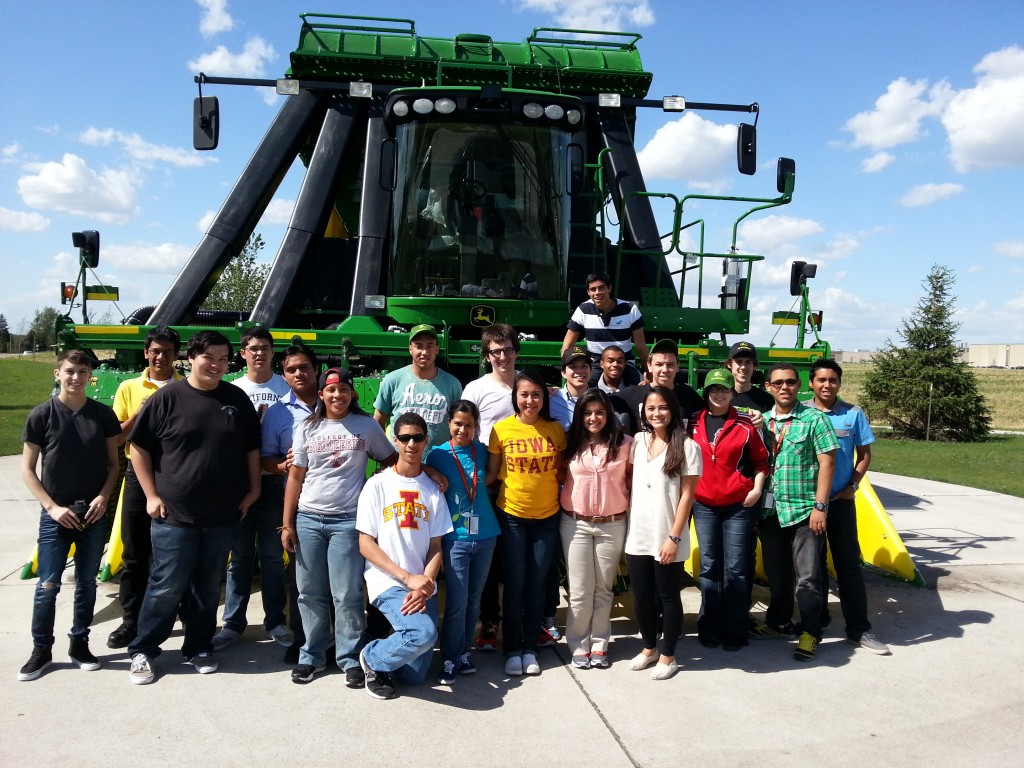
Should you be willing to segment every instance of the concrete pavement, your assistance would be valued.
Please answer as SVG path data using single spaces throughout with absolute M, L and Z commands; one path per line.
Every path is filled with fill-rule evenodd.
M 877 635 L 892 647 L 892 657 L 875 656 L 842 640 L 840 611 L 813 664 L 792 662 L 790 642 L 760 640 L 738 653 L 704 649 L 695 640 L 696 587 L 684 589 L 687 634 L 679 645 L 680 675 L 657 683 L 623 663 L 639 650 L 628 597 L 615 605 L 611 670 L 571 670 L 564 642 L 541 652 L 542 676 L 505 679 L 498 654 L 475 654 L 480 671 L 448 688 L 429 683 L 386 703 L 346 688 L 336 670 L 305 686 L 291 684 L 281 650 L 260 632 L 259 599 L 252 600 L 245 640 L 219 653 L 220 672 L 201 677 L 181 661 L 177 631 L 156 663 L 158 681 L 147 687 L 128 683 L 126 654 L 105 649 L 105 637 L 119 623 L 115 584 L 100 584 L 92 647 L 105 665 L 99 672 L 81 672 L 67 662 L 65 634 L 70 624 L 71 570 L 58 601 L 56 663 L 36 682 L 18 683 L 15 675 L 31 651 L 29 628 L 34 582 L 19 580 L 20 569 L 34 547 L 38 511 L 18 477 L 18 457 L 0 458 L 0 500 L 7 523 L 0 556 L 0 765 L 330 765 L 617 766 L 779 766 L 797 764 L 916 766 L 1018 764 L 1024 715 L 1021 639 L 1024 634 L 1024 500 L 945 484 L 872 473 L 872 481 L 929 585 L 912 587 L 867 574 L 871 614 Z

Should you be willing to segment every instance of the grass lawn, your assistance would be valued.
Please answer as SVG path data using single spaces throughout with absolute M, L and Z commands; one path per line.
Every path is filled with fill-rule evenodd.
M 880 434 L 873 447 L 871 469 L 881 472 L 949 483 L 993 491 L 1024 498 L 1024 435 L 995 435 L 987 442 L 971 444 L 913 441 L 896 439 Z
M 34 357 L 0 357 L 0 456 L 20 454 L 22 450 L 21 436 L 28 413 L 31 409 L 45 400 L 51 391 L 55 359 L 52 354 L 41 354 Z

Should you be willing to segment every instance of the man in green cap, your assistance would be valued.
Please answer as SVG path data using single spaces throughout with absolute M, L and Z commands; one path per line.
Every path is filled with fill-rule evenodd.
M 447 416 L 449 405 L 462 396 L 462 386 L 455 377 L 437 367 L 438 342 L 436 329 L 432 325 L 422 324 L 411 328 L 409 349 L 412 360 L 410 365 L 387 374 L 382 381 L 374 405 L 374 418 L 385 430 L 390 419 L 406 412 L 418 413 L 427 424 L 429 445 L 441 445 L 449 439 Z

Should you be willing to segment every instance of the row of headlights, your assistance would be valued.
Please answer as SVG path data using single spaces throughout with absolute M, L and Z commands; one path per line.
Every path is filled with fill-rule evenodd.
M 453 114 L 457 107 L 456 102 L 450 98 L 444 97 L 435 100 L 428 98 L 419 98 L 412 101 L 398 100 L 392 106 L 392 112 L 396 117 L 403 118 L 409 115 L 410 111 L 420 115 L 428 115 L 434 112 L 443 115 Z M 530 119 L 538 119 L 543 116 L 556 121 L 565 118 L 570 125 L 576 125 L 581 121 L 582 115 L 579 109 L 566 109 L 560 105 L 552 104 L 545 107 L 535 102 L 530 102 L 523 105 L 522 112 L 524 116 Z

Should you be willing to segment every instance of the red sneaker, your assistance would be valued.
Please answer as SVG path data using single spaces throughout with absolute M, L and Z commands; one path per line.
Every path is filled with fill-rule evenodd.
M 498 628 L 497 624 L 491 623 L 484 623 L 474 645 L 477 650 L 490 652 L 498 650 Z

